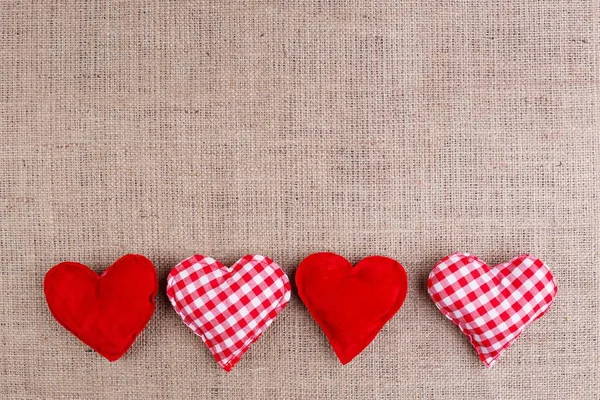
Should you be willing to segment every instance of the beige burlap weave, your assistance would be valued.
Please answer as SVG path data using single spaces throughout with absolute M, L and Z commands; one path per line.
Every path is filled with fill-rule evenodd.
M 598 1 L 470 1 L 332 1 L 35 1 L 1 0 L 0 5 L 0 392 L 1 398 L 266 399 L 596 399 L 600 396 L 599 317 L 600 45 Z M 268 254 L 292 277 L 301 258 L 320 249 L 338 252 L 355 262 L 372 253 L 397 258 L 408 270 L 410 287 L 406 304 L 359 357 L 343 368 L 297 296 L 230 374 L 221 371 L 197 336 L 184 326 L 164 296 L 165 276 L 179 260 L 200 252 L 230 264 L 246 253 Z M 427 275 L 437 260 L 455 250 L 473 252 L 494 265 L 527 251 L 541 258 L 554 270 L 560 288 L 551 312 L 531 326 L 494 368 L 486 371 L 465 337 L 435 309 L 424 288 Z M 162 288 L 154 318 L 124 358 L 111 365 L 65 331 L 49 314 L 40 288 L 45 271 L 62 260 L 77 260 L 99 271 L 129 251 L 145 254 L 158 266 Z

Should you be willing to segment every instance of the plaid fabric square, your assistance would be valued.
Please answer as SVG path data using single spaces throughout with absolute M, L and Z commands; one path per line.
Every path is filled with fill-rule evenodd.
M 291 288 L 288 278 L 284 272 L 272 259 L 259 255 L 246 255 L 229 268 L 214 259 L 200 255 L 195 255 L 180 262 L 169 274 L 167 280 L 167 294 L 171 303 L 185 324 L 201 337 L 220 366 L 227 371 L 231 370 L 249 348 L 268 327 L 290 300 Z
M 541 260 L 528 255 L 521 255 L 510 261 L 491 268 L 475 256 L 464 253 L 456 253 L 446 257 L 439 262 L 430 273 L 428 281 L 428 292 L 438 309 L 460 329 L 467 336 L 477 352 L 481 361 L 488 367 L 492 367 L 501 355 L 532 322 L 540 318 L 551 306 L 557 292 L 557 286 L 552 273 Z

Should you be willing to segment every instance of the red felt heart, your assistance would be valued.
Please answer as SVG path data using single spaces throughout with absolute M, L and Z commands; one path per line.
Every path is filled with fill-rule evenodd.
M 157 272 L 150 260 L 143 256 L 129 254 L 121 258 L 99 275 L 82 264 L 74 262 L 64 262 L 55 266 L 46 273 L 44 280 L 44 291 L 49 309 L 58 322 L 83 342 L 110 361 L 118 360 L 131 346 L 136 338 L 150 320 L 155 308 L 155 299 L 158 289 Z
M 324 252 L 310 255 L 301 262 L 297 270 L 295 278 L 299 296 L 315 320 L 323 330 L 342 364 L 346 364 L 368 346 L 388 320 L 399 310 L 407 294 L 407 275 L 402 265 L 393 259 L 380 256 L 366 257 L 353 268 L 350 262 L 337 254 Z

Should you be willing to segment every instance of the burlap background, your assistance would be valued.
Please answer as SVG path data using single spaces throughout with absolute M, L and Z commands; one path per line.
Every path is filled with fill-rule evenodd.
M 369 399 L 373 398 L 498 399 L 591 399 L 599 397 L 599 119 L 599 3 L 595 1 L 419 1 L 142 1 L 34 2 L 0 1 L 0 394 L 5 398 Z M 297 264 L 304 256 L 319 250 L 336 251 L 355 261 L 373 253 L 394 257 L 406 266 L 411 283 L 407 302 L 370 347 L 349 365 L 342 367 L 295 294 L 288 308 L 229 375 L 220 370 L 199 339 L 183 325 L 161 292 L 155 317 L 125 357 L 112 365 L 88 349 L 52 320 L 40 289 L 45 271 L 62 260 L 78 260 L 99 271 L 128 251 L 150 256 L 159 269 L 163 291 L 166 274 L 180 259 L 199 252 L 231 263 L 250 251 L 272 256 L 292 277 Z M 533 325 L 491 370 L 485 370 L 464 336 L 434 308 L 423 287 L 428 273 L 438 259 L 455 250 L 470 251 L 495 264 L 526 251 L 539 256 L 553 268 L 559 283 L 559 297 L 548 315 Z

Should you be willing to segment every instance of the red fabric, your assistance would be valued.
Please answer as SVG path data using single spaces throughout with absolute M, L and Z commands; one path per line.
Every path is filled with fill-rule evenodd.
M 469 339 L 486 367 L 491 367 L 503 353 L 532 322 L 542 317 L 552 304 L 557 292 L 557 286 L 552 273 L 540 259 L 527 255 L 521 255 L 507 262 L 492 268 L 475 256 L 465 253 L 455 253 L 444 258 L 433 268 L 428 280 L 428 292 L 438 309 L 459 328 Z
M 218 261 L 201 255 L 195 255 L 184 260 L 174 267 L 167 279 L 167 295 L 176 311 L 186 325 L 203 340 L 220 366 L 229 373 L 253 343 L 257 340 L 289 302 L 292 288 L 284 271 L 272 260 L 260 255 L 245 255 L 229 269 Z
M 119 359 L 131 346 L 138 335 L 150 320 L 155 308 L 155 299 L 158 289 L 157 273 L 151 261 L 142 255 L 124 255 L 101 274 L 97 274 L 84 265 L 76 262 L 64 262 L 57 265 L 47 272 L 44 281 L 44 291 L 50 311 L 58 322 L 82 341 L 111 362 Z
M 371 343 L 384 325 L 401 307 L 407 294 L 407 275 L 402 265 L 393 259 L 380 256 L 366 257 L 353 268 L 350 262 L 343 257 L 333 253 L 315 253 L 304 259 L 298 267 L 295 278 L 299 296 L 315 320 L 323 330 L 342 364 L 348 363 Z

